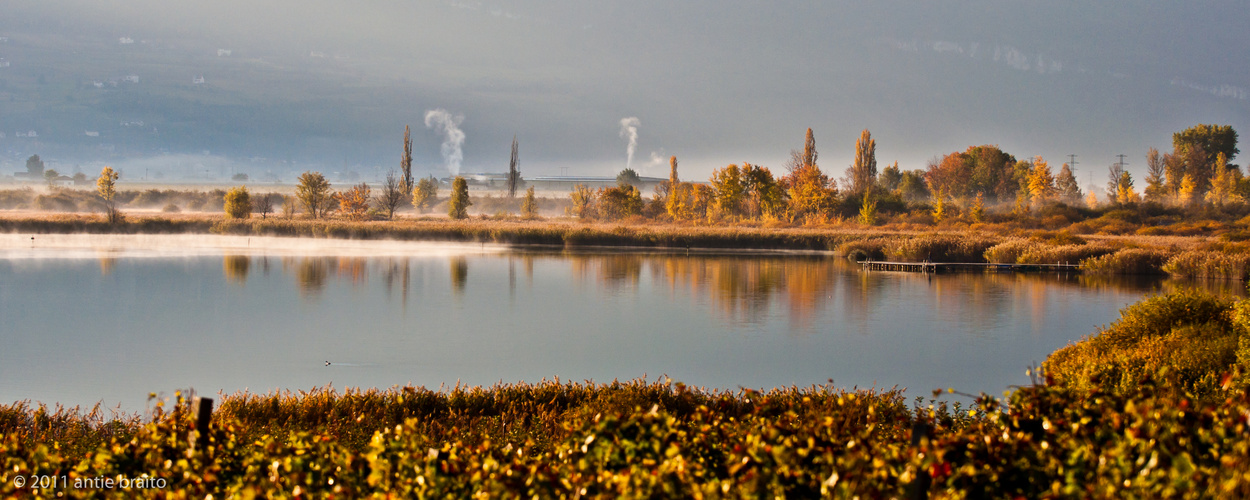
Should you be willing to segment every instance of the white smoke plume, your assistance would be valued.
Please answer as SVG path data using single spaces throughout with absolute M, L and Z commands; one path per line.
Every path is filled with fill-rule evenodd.
M 445 136 L 440 149 L 450 175 L 455 176 L 459 174 L 463 157 L 462 147 L 465 139 L 465 133 L 458 127 L 465 117 L 459 114 L 453 115 L 442 108 L 427 111 L 424 122 L 427 128 L 439 128 Z
M 630 168 L 631 163 L 637 147 L 638 129 L 640 126 L 640 120 L 636 117 L 628 117 L 620 120 L 620 137 L 628 139 L 627 152 L 627 161 L 626 168 Z

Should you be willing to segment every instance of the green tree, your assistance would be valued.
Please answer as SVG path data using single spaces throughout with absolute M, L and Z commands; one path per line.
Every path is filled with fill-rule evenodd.
M 1061 168 L 1060 173 L 1056 176 L 1055 185 L 1058 195 L 1064 202 L 1070 205 L 1074 205 L 1080 203 L 1083 197 L 1079 184 L 1071 170 L 1069 164 L 1065 163 Z
M 921 201 L 930 197 L 929 187 L 925 179 L 926 177 L 924 172 L 920 170 L 903 171 L 898 190 L 904 200 L 911 202 Z
M 641 184 L 641 180 L 637 172 L 630 168 L 625 168 L 616 177 L 616 181 L 619 186 L 629 185 L 632 186 L 637 186 Z
M 38 155 L 29 156 L 26 162 L 27 176 L 32 179 L 38 179 L 44 176 L 44 163 Z
M 875 156 L 875 140 L 873 140 L 869 131 L 865 128 L 856 142 L 854 161 L 848 172 L 848 176 L 851 181 L 850 192 L 854 194 L 864 194 L 870 192 L 876 183 L 877 173 L 877 162 Z
M 52 169 L 48 169 L 44 171 L 43 176 L 48 184 L 49 188 L 55 186 L 55 182 L 60 175 L 56 170 Z
M 120 211 L 115 207 L 115 198 L 116 194 L 115 183 L 119 179 L 120 175 L 110 167 L 105 166 L 102 170 L 97 182 L 97 192 L 104 202 L 106 206 L 106 214 L 109 222 L 115 224 L 121 222 L 122 218 Z
M 743 168 L 744 188 L 746 195 L 743 211 L 748 217 L 755 218 L 766 216 L 775 218 L 781 216 L 784 209 L 784 192 L 767 167 L 745 164 Z
M 1167 198 L 1167 190 L 1165 184 L 1166 164 L 1164 159 L 1157 149 L 1152 147 L 1148 151 L 1146 157 L 1147 169 L 1148 174 L 1146 178 L 1147 186 L 1145 190 L 1145 200 L 1148 202 L 1160 202 Z
M 252 205 L 249 193 L 245 185 L 229 189 L 224 198 L 224 211 L 229 218 L 238 219 L 244 219 L 249 218 L 252 211 Z
M 467 208 L 473 204 L 469 199 L 468 186 L 467 181 L 462 177 L 458 176 L 453 180 L 452 187 L 452 194 L 449 201 L 448 216 L 453 219 L 464 219 L 468 217 Z
M 535 188 L 531 186 L 527 189 L 525 197 L 522 203 L 521 210 L 523 217 L 529 219 L 535 219 L 538 215 L 538 208 L 535 193 Z
M 879 177 L 879 183 L 882 188 L 889 192 L 893 192 L 897 191 L 903 175 L 898 166 L 898 162 L 897 161 L 883 169 Z
M 413 204 L 417 211 L 421 213 L 433 206 L 437 200 L 438 181 L 431 176 L 420 179 L 413 191 Z
M 511 152 L 507 182 L 508 192 L 510 198 L 515 197 L 516 193 L 521 181 L 519 166 L 519 146 L 515 134 L 511 148 Z
M 308 215 L 313 218 L 324 217 L 330 204 L 333 200 L 330 191 L 330 184 L 322 174 L 318 172 L 306 171 L 298 177 L 298 181 L 296 189 L 296 195 Z
M 1219 154 L 1224 154 L 1227 160 L 1232 160 L 1239 152 L 1237 145 L 1237 132 L 1229 125 L 1214 125 L 1200 124 L 1173 134 L 1173 140 L 1174 152 L 1182 155 L 1195 147 L 1201 148 L 1204 164 L 1211 164 Z

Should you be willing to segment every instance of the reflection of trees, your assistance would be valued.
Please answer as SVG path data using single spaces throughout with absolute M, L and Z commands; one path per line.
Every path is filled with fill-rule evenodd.
M 297 285 L 302 295 L 310 296 L 319 294 L 324 287 L 327 279 L 335 263 L 333 259 L 326 257 L 307 257 L 303 258 L 289 258 L 283 259 L 283 265 L 284 271 L 292 267 L 294 268 Z
M 463 294 L 467 281 L 468 266 L 467 261 L 464 257 L 453 257 L 450 262 L 450 271 L 452 290 L 457 296 Z
M 666 283 L 671 290 L 687 289 L 696 296 L 706 294 L 713 305 L 731 321 L 757 324 L 768 312 L 775 296 L 784 295 L 792 323 L 800 325 L 808 325 L 814 314 L 822 308 L 833 284 L 834 263 L 827 258 L 789 258 L 750 256 L 662 256 L 650 258 L 649 271 L 658 283 Z
M 382 277 L 385 284 L 388 297 L 397 284 L 401 290 L 402 298 L 402 303 L 406 306 L 408 299 L 409 288 L 411 272 L 409 259 L 402 259 L 387 259 L 380 263 L 385 266 L 382 272 Z
M 102 256 L 98 258 L 102 276 L 108 276 L 112 271 L 116 264 L 117 259 L 114 257 Z
M 346 278 L 355 286 L 363 285 L 366 280 L 367 259 L 359 257 L 339 257 L 337 260 L 337 275 L 341 278 Z
M 245 284 L 250 265 L 250 257 L 239 255 L 227 255 L 223 257 L 223 270 L 225 277 L 228 282 L 235 283 L 241 286 Z

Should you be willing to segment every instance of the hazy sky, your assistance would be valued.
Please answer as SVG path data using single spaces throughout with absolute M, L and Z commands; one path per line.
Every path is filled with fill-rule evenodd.
M 778 170 L 810 126 L 815 132 L 822 168 L 841 178 L 860 130 L 868 128 L 877 140 L 878 163 L 921 169 L 929 158 L 979 144 L 996 144 L 1020 158 L 1042 155 L 1056 165 L 1077 153 L 1079 181 L 1100 183 L 1116 154 L 1126 153 L 1130 171 L 1141 172 L 1147 147 L 1170 149 L 1171 133 L 1198 123 L 1230 124 L 1245 134 L 1250 128 L 1250 17 L 1243 2 L 948 2 L 678 1 L 574 2 L 363 0 L 355 1 L 64 1 L 6 0 L 0 26 L 0 59 L 0 130 L 8 133 L 0 144 L 11 156 L 40 151 L 14 137 L 17 130 L 39 130 L 39 146 L 72 160 L 89 161 L 93 150 L 117 162 L 185 153 L 292 160 L 341 168 L 398 166 L 404 124 L 412 126 L 418 167 L 444 173 L 439 132 L 424 125 L 427 111 L 439 108 L 462 117 L 464 171 L 504 171 L 513 135 L 520 141 L 523 174 L 611 175 L 625 166 L 627 142 L 621 133 L 621 119 L 638 118 L 635 167 L 645 175 L 666 175 L 668 155 L 678 155 L 687 178 L 702 178 L 726 163 L 752 162 Z M 143 78 L 136 84 L 110 82 L 133 73 Z M 145 136 L 123 123 L 142 120 Z

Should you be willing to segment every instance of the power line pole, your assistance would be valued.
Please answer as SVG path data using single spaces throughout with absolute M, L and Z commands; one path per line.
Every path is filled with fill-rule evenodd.
M 1120 154 L 1116 155 L 1118 159 L 1118 166 L 1119 164 L 1121 171 L 1126 164 L 1128 163 L 1124 162 L 1124 158 L 1128 155 L 1123 154 Z

